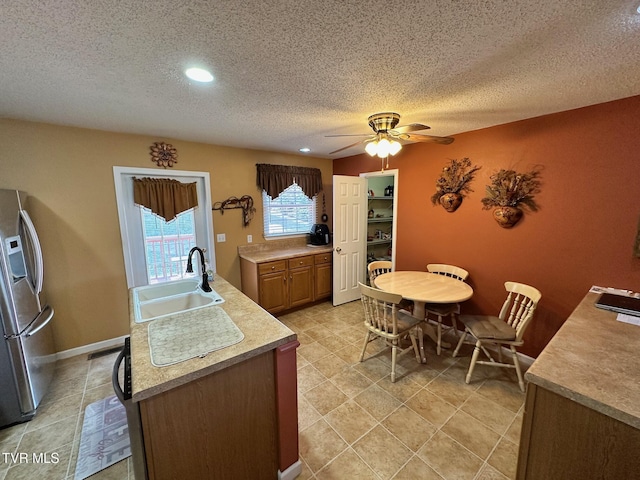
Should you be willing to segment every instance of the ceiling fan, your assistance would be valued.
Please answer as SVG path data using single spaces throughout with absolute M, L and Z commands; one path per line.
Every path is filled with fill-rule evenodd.
M 411 133 L 431 129 L 426 125 L 415 123 L 397 127 L 400 120 L 400 114 L 391 112 L 375 113 L 368 117 L 368 124 L 373 130 L 375 134 L 360 134 L 328 135 L 325 137 L 332 137 L 365 136 L 365 139 L 341 148 L 329 153 L 334 154 L 350 148 L 362 143 L 366 144 L 365 150 L 372 156 L 377 155 L 382 158 L 387 157 L 389 154 L 394 155 L 400 150 L 402 146 L 397 140 L 403 140 L 413 142 L 426 142 L 442 144 L 451 144 L 455 139 L 451 137 L 442 137 Z

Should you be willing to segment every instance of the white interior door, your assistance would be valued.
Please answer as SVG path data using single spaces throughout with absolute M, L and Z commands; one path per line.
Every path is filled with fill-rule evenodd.
M 358 282 L 364 282 L 364 271 L 366 252 L 366 211 L 367 199 L 365 178 L 333 175 L 333 248 L 333 305 L 335 306 L 355 300 L 360 297 Z

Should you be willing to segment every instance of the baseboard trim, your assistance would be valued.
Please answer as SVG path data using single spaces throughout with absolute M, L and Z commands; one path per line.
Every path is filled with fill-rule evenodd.
M 288 467 L 284 472 L 278 471 L 278 480 L 292 480 L 301 474 L 302 468 L 301 462 L 302 461 L 298 460 Z
M 95 343 L 59 352 L 56 355 L 56 360 L 62 360 L 76 356 L 90 353 L 124 344 L 124 340 L 128 335 L 123 336 Z

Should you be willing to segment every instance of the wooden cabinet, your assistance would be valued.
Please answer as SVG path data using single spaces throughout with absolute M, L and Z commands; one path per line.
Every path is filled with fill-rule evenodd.
M 520 480 L 560 479 L 605 480 L 640 478 L 640 456 L 637 449 L 640 444 L 640 373 L 638 369 L 637 353 L 640 349 L 640 337 L 637 326 L 618 321 L 616 313 L 596 308 L 594 304 L 600 298 L 598 293 L 588 292 L 583 299 L 527 371 L 524 378 L 529 381 L 522 427 L 516 478 Z
M 299 343 L 295 341 L 164 392 L 139 402 L 147 470 L 149 480 L 200 479 L 244 479 L 271 480 L 298 463 L 298 451 L 296 373 L 296 349 Z
M 640 456 L 636 453 L 640 442 L 640 430 L 622 422 L 534 384 L 529 383 L 519 450 L 517 480 L 565 479 L 626 479 L 637 478 L 640 467 Z
M 242 292 L 271 313 L 277 313 L 304 305 L 331 295 L 331 253 L 297 256 L 281 260 L 259 263 L 254 263 L 241 257 Z
M 207 478 L 226 479 L 274 479 L 278 470 L 278 440 L 276 395 L 273 350 L 262 355 L 142 401 L 140 407 L 148 474 L 151 480 L 163 480 Z
M 304 257 L 298 257 L 288 260 L 288 267 L 289 279 L 288 283 L 289 301 L 289 308 L 297 307 L 313 301 L 314 293 L 314 272 L 313 270 L 314 260 L 313 256 L 306 256 Z
M 269 312 L 274 313 L 285 310 L 288 306 L 287 283 L 287 263 L 283 260 L 258 265 L 258 285 L 259 299 L 258 303 Z
M 318 300 L 323 298 L 327 298 L 331 296 L 332 288 L 332 253 L 327 253 L 325 254 L 318 254 L 314 256 L 315 270 L 315 291 L 314 300 Z

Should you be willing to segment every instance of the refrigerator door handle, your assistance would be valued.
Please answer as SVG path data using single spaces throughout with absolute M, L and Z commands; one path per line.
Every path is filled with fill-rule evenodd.
M 21 208 L 20 213 L 33 247 L 35 259 L 35 266 L 36 272 L 34 272 L 35 293 L 37 294 L 41 293 L 43 285 L 43 258 L 39 239 L 34 225 L 27 211 Z
M 32 325 L 35 325 L 41 322 L 38 326 L 32 329 L 28 329 L 23 333 L 25 337 L 29 337 L 34 335 L 43 328 L 50 322 L 54 315 L 54 309 L 48 305 L 47 305 L 34 321 L 33 320 Z M 45 314 L 47 314 L 43 322 L 42 318 L 45 317 Z

